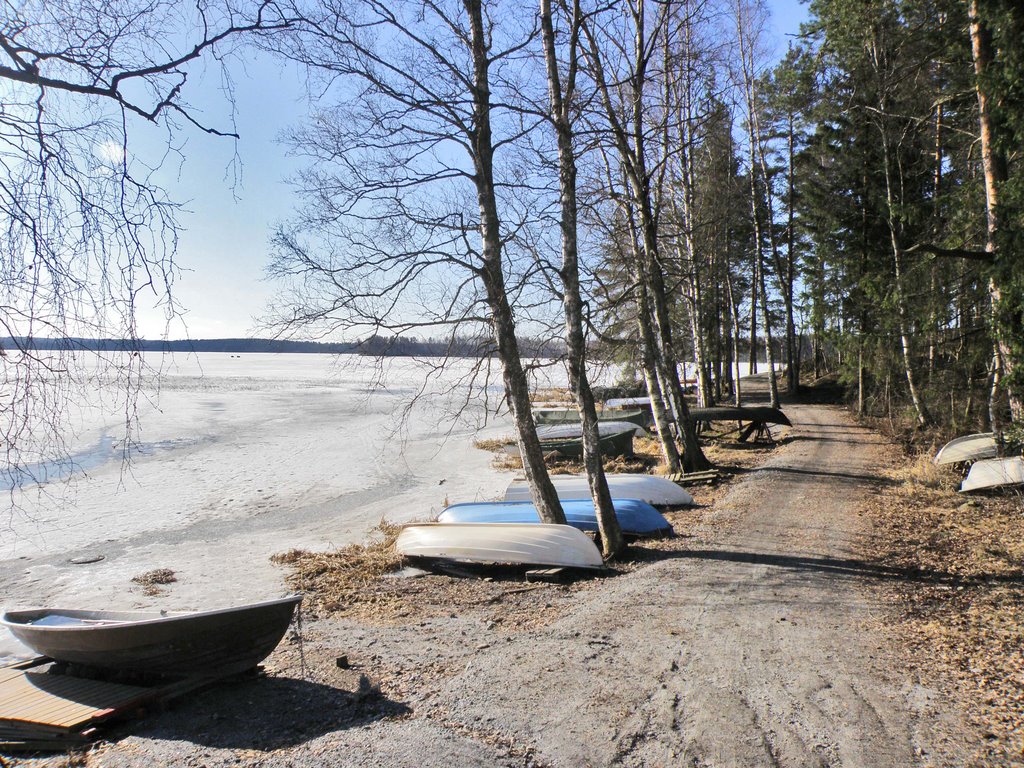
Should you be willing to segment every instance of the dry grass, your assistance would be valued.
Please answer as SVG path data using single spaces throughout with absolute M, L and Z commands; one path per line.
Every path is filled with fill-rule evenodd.
M 948 493 L 954 493 L 958 488 L 961 478 L 947 467 L 938 467 L 933 463 L 931 453 L 923 453 L 909 460 L 905 464 L 890 471 L 890 477 L 900 483 L 897 487 L 906 492 L 913 493 L 919 492 L 923 489 L 942 491 Z
M 504 452 L 506 445 L 515 443 L 515 438 L 510 435 L 499 438 L 477 439 L 473 441 L 473 447 L 482 450 L 495 453 Z
M 294 549 L 271 557 L 271 562 L 289 567 L 286 582 L 290 588 L 304 593 L 313 609 L 344 615 L 352 615 L 389 613 L 401 602 L 395 581 L 382 578 L 402 568 L 402 558 L 395 549 L 395 542 L 403 526 L 381 521 L 371 534 L 372 538 L 366 544 L 352 544 L 332 552 L 320 553 Z
M 158 596 L 164 594 L 162 586 L 177 582 L 177 577 L 173 570 L 166 568 L 161 568 L 149 571 L 132 578 L 132 582 L 143 586 L 143 594 L 147 596 Z
M 661 465 L 661 456 L 659 444 L 655 437 L 636 437 L 633 442 L 634 451 L 632 456 L 605 457 L 604 466 L 606 472 L 625 473 L 649 472 L 657 474 L 664 474 L 664 469 Z M 506 471 L 521 471 L 523 467 L 521 456 L 508 454 L 505 449 L 506 445 L 515 443 L 515 439 L 511 436 L 500 438 L 477 440 L 473 443 L 474 447 L 494 453 L 492 465 L 495 469 Z M 585 471 L 581 460 L 562 457 L 553 451 L 546 455 L 545 463 L 552 474 L 579 474 Z
M 575 406 L 575 400 L 570 390 L 566 388 L 552 387 L 552 388 L 540 388 L 531 395 L 531 402 L 536 403 L 556 403 L 571 406 Z
M 955 493 L 959 477 L 952 471 L 934 467 L 927 454 L 890 468 L 887 476 L 894 482 L 873 498 L 869 510 L 874 520 L 874 540 L 870 554 L 881 564 L 898 567 L 916 577 L 898 582 L 895 597 L 903 619 L 900 633 L 921 673 L 927 678 L 950 677 L 968 702 L 969 717 L 985 738 L 979 761 L 994 765 L 1020 764 L 1024 756 L 1024 565 L 1024 504 L 1019 496 L 1007 495 L 972 498 Z

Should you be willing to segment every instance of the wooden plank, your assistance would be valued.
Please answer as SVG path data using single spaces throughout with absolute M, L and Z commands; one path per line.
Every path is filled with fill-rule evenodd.
M 18 671 L 16 676 L 0 680 L 0 720 L 33 723 L 46 727 L 72 728 L 109 716 L 118 710 L 149 699 L 158 694 L 152 689 L 62 675 Z
M 538 569 L 534 569 L 526 571 L 526 580 L 529 582 L 559 582 L 566 576 L 566 569 L 561 567 L 553 567 L 555 568 Z
M 718 470 L 708 470 L 704 471 L 691 473 L 674 473 L 667 476 L 670 481 L 680 485 L 691 483 L 709 482 L 718 480 L 723 477 L 722 473 Z
M 172 681 L 152 687 L 133 686 L 66 675 L 54 675 L 6 667 L 0 669 L 0 751 L 57 751 L 84 745 L 95 737 L 96 725 L 110 718 L 138 712 L 144 707 L 179 697 L 214 684 L 227 676 L 200 676 Z
M 38 656 L 28 659 L 17 660 L 0 665 L 0 670 L 15 669 L 28 669 L 48 663 L 52 660 L 45 656 Z

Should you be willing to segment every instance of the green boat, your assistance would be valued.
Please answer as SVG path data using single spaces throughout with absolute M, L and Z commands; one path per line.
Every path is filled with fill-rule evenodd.
M 569 408 L 543 408 L 534 410 L 535 421 L 538 425 L 565 424 L 579 423 L 581 420 L 579 412 L 575 409 Z M 604 410 L 597 413 L 598 421 L 623 421 L 633 423 L 646 428 L 647 424 L 647 414 L 642 410 Z
M 634 431 L 628 430 L 600 437 L 600 448 L 603 456 L 609 457 L 614 456 L 632 456 Z M 583 454 L 582 438 L 575 438 L 566 440 L 541 440 L 541 447 L 544 453 L 557 452 L 567 458 L 581 458 Z

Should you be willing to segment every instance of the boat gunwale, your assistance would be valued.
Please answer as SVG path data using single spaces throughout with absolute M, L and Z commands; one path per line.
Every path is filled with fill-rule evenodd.
M 79 609 L 60 609 L 43 607 L 7 610 L 0 613 L 0 625 L 13 628 L 52 632 L 81 632 L 87 630 L 106 630 L 127 627 L 142 627 L 171 622 L 176 620 L 213 617 L 223 614 L 236 613 L 250 609 L 269 607 L 291 602 L 298 606 L 303 598 L 304 594 L 296 594 L 286 597 L 268 601 L 205 611 L 170 613 L 166 615 L 157 615 L 147 612 L 137 612 L 141 616 L 147 616 L 151 618 L 135 620 L 112 620 L 97 624 L 41 625 L 12 621 L 9 617 L 13 614 L 38 613 L 40 618 L 46 615 L 62 615 L 72 618 L 86 618 L 72 614 L 93 614 L 104 612 Z M 133 612 L 110 611 L 107 613 L 117 613 L 128 614 Z

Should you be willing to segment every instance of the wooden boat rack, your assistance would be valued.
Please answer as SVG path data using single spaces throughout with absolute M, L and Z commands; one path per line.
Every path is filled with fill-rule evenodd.
M 52 674 L 40 668 L 53 662 L 50 658 L 40 656 L 31 659 L 0 666 L 0 753 L 32 751 L 60 751 L 84 746 L 94 739 L 100 726 L 112 720 L 141 715 L 164 706 L 170 701 L 213 684 L 223 677 L 204 676 L 165 681 L 151 686 L 131 685 L 64 674 Z

